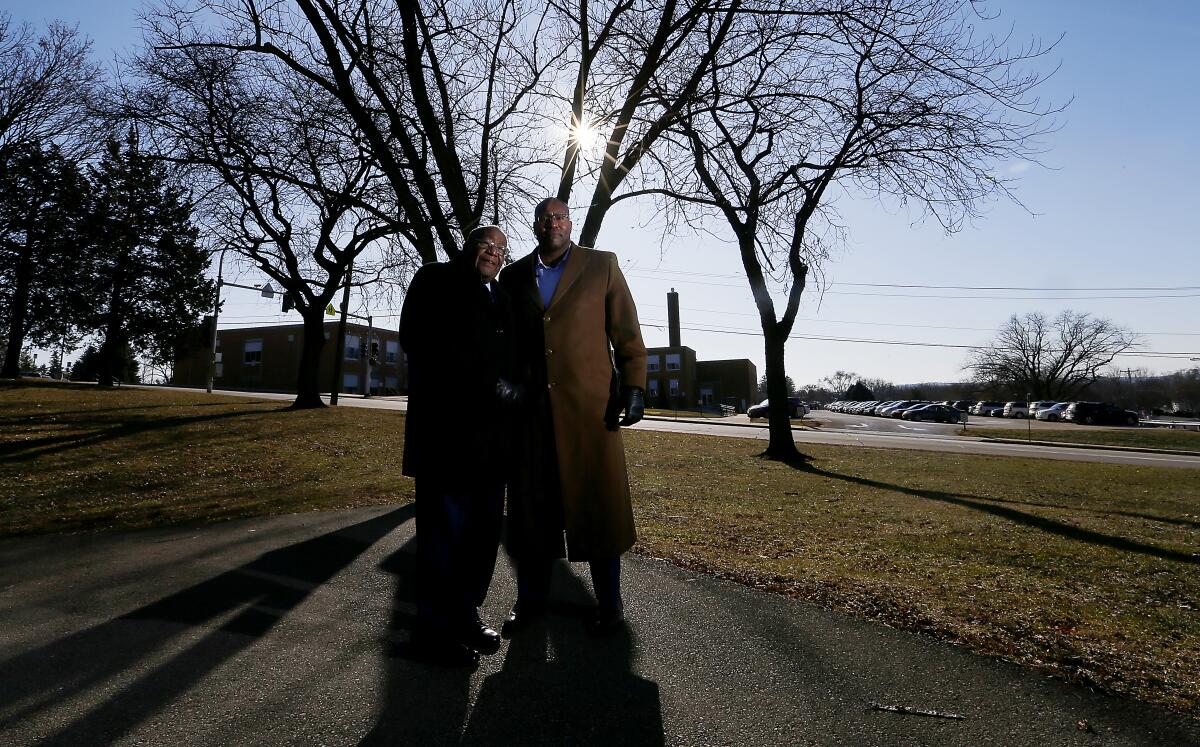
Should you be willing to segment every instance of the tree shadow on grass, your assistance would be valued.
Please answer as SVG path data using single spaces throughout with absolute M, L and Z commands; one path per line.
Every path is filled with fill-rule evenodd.
M 609 638 L 595 639 L 584 634 L 584 622 L 594 607 L 590 592 L 565 561 L 557 561 L 554 570 L 550 615 L 513 637 L 497 655 L 504 657 L 502 668 L 482 681 L 474 706 L 470 701 L 471 670 L 437 668 L 413 661 L 406 642 L 396 640 L 390 645 L 384 706 L 372 731 L 361 741 L 362 745 L 422 744 L 621 745 L 663 745 L 664 738 L 658 685 L 633 674 L 634 638 L 628 630 Z M 412 629 L 415 606 L 415 542 L 414 538 L 387 560 L 384 567 L 397 576 L 392 628 L 397 635 Z
M 29 422 L 35 414 L 40 417 L 52 417 L 73 420 L 97 414 L 130 411 L 148 410 L 168 408 L 198 408 L 243 406 L 246 402 L 198 402 L 196 403 L 165 403 L 155 404 L 151 403 L 114 407 L 103 407 L 88 409 L 66 410 L 58 410 L 50 409 L 44 413 L 27 413 L 20 415 L 0 415 L 0 426 L 7 425 L 13 425 Z M 10 410 L 23 409 L 27 408 L 27 403 L 0 403 L 0 413 Z
M 1200 565 L 1200 554 L 1182 552 L 1083 528 L 1002 505 L 992 499 L 932 490 L 913 488 L 825 470 L 807 461 L 791 463 L 795 469 L 822 477 L 844 481 L 867 487 L 896 492 L 979 511 L 1026 526 L 1069 539 L 1118 550 L 1137 553 L 1166 560 L 1196 565 Z
M 123 677 L 172 642 L 226 615 L 231 615 L 223 624 L 201 635 L 168 660 L 104 697 L 103 702 L 40 743 L 48 745 L 108 744 L 163 709 L 210 672 L 260 638 L 315 591 L 386 534 L 413 516 L 414 506 L 410 504 L 379 516 L 320 536 L 265 553 L 250 562 L 126 614 L 0 663 L 0 730 L 71 697 Z
M 0 463 L 21 463 L 67 450 L 81 448 L 109 441 L 198 424 L 262 414 L 273 411 L 257 409 L 189 416 L 178 416 L 162 418 L 147 418 L 96 429 L 86 433 L 72 433 L 25 440 L 0 442 Z M 100 419 L 100 423 L 108 424 L 108 419 Z M 84 422 L 77 427 L 88 427 Z

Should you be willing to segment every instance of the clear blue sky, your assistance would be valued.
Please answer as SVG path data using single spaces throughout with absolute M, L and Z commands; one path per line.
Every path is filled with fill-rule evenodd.
M 1200 290 L 1162 291 L 984 292 L 884 289 L 839 285 L 844 282 L 1079 289 L 1200 286 L 1199 138 L 1200 80 L 1200 2 L 1151 0 L 1134 6 L 1120 1 L 1014 0 L 990 3 L 1015 30 L 1014 39 L 1064 37 L 1049 61 L 1062 65 L 1042 93 L 1057 103 L 1075 97 L 1044 159 L 1053 169 L 999 163 L 1020 173 L 1019 196 L 1035 215 L 1009 203 L 996 203 L 972 226 L 948 238 L 934 225 L 913 225 L 909 215 L 871 202 L 841 204 L 851 237 L 846 247 L 824 271 L 831 287 L 819 302 L 815 295 L 803 308 L 795 334 L 972 346 L 985 343 L 1010 314 L 1040 311 L 1050 315 L 1067 308 L 1101 315 L 1145 335 L 1145 350 L 1200 351 Z M 748 357 L 762 370 L 763 357 L 754 310 L 735 252 L 711 238 L 675 239 L 661 253 L 657 236 L 643 228 L 636 209 L 612 214 L 599 244 L 620 254 L 644 321 L 665 320 L 665 293 L 673 286 L 681 293 L 683 339 L 702 359 Z M 965 353 L 962 349 L 793 339 L 789 344 L 788 373 L 801 385 L 841 368 L 898 382 L 959 380 Z M 52 17 L 79 23 L 103 59 L 136 43 L 136 3 L 4 0 L 14 18 L 38 22 Z M 283 320 L 276 302 L 257 301 L 247 292 L 229 291 L 224 318 L 228 323 Z M 1196 365 L 1162 358 L 1129 356 L 1118 359 L 1120 366 L 1163 372 Z M 666 345 L 666 330 L 645 329 L 648 345 Z M 530 236 L 509 237 L 518 256 L 532 248 Z M 687 326 L 746 330 L 746 335 L 687 330 Z M 958 296 L 965 298 L 924 298 L 850 294 L 865 293 Z M 1112 298 L 1112 296 L 1182 295 L 1174 298 Z M 246 274 L 240 281 L 252 284 L 262 280 Z

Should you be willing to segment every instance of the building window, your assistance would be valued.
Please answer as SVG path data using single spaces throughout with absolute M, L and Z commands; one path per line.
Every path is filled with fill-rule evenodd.
M 648 392 L 650 399 L 654 400 L 658 397 L 659 391 L 659 381 L 656 379 L 648 379 Z
M 680 395 L 679 383 L 678 379 L 673 378 L 669 380 L 669 396 L 676 397 Z
M 681 358 L 680 354 L 666 354 L 666 366 L 667 370 L 680 370 L 681 366 Z
M 398 341 L 386 341 L 386 356 L 385 361 L 389 363 L 395 363 L 399 355 L 399 345 Z
M 289 334 L 288 337 L 288 342 L 290 343 L 294 343 L 295 341 L 295 335 L 293 334 Z
M 248 365 L 260 365 L 262 361 L 262 354 L 263 346 L 261 338 L 253 340 L 247 340 L 244 344 L 244 363 Z
M 345 339 L 345 359 L 359 359 L 360 355 L 360 338 L 356 335 L 347 335 Z
M 714 402 L 714 393 L 712 387 L 703 387 L 700 391 L 700 401 L 702 405 L 711 406 Z
M 650 372 L 656 372 L 660 370 L 659 355 L 649 355 L 647 358 L 647 370 Z
M 357 393 L 358 389 L 358 375 L 354 373 L 345 373 L 343 381 L 343 393 Z

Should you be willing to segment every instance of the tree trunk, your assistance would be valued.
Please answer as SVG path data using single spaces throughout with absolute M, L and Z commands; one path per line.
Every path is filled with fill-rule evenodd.
M 116 271 L 109 301 L 109 309 L 106 320 L 104 339 L 99 349 L 98 385 L 102 387 L 111 387 L 116 379 L 124 353 L 120 300 L 122 292 L 120 281 L 121 270 L 118 265 Z
M 594 247 L 608 210 L 612 206 L 611 191 L 598 186 L 593 197 L 593 201 L 586 215 L 583 227 L 579 235 L 578 242 L 581 246 Z
M 325 345 L 324 328 L 324 308 L 314 305 L 305 310 L 301 351 L 297 383 L 297 396 L 290 409 L 310 409 L 326 407 L 320 395 L 319 372 L 322 353 Z
M 3 368 L 0 374 L 3 378 L 18 378 L 20 371 L 20 356 L 26 332 L 26 325 L 33 273 L 33 222 L 27 226 L 26 239 L 17 263 L 14 293 L 11 305 L 9 332 Z
M 784 358 L 786 337 L 772 328 L 765 331 L 765 343 L 767 390 L 769 401 L 768 423 L 769 441 L 768 447 L 762 456 L 770 459 L 792 463 L 802 461 L 808 458 L 796 448 L 790 425 L 790 412 Z

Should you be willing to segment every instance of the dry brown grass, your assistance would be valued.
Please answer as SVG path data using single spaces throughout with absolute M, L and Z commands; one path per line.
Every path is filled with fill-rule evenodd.
M 757 459 L 762 442 L 631 430 L 626 441 L 640 535 L 638 551 L 959 643 L 975 650 L 1039 667 L 1065 677 L 1200 715 L 1200 471 L 844 447 L 803 446 L 813 458 L 805 470 Z M 399 474 L 403 416 L 396 412 L 348 408 L 289 412 L 282 403 L 154 390 L 0 384 L 0 535 L 106 529 L 409 501 L 413 483 Z
M 1069 430 L 1038 429 L 1031 432 L 1023 429 L 973 429 L 969 435 L 986 438 L 1028 439 L 1072 443 L 1193 451 L 1200 454 L 1200 431 L 1175 430 L 1164 428 L 1128 428 L 1112 429 L 1079 427 Z
M 642 552 L 954 641 L 979 651 L 1047 669 L 1067 678 L 1162 703 L 1195 715 L 1200 709 L 1200 472 L 936 453 L 803 445 L 813 458 L 806 470 L 753 457 L 762 444 L 729 439 L 636 431 L 628 438 Z
M 141 527 L 167 523 L 216 520 L 244 516 L 405 502 L 411 498 L 413 483 L 399 474 L 403 419 L 391 412 L 337 408 L 291 412 L 286 402 L 210 396 L 179 391 L 126 388 L 104 391 L 93 385 L 26 384 L 0 386 L 0 535 Z

